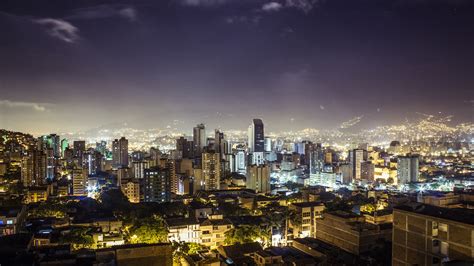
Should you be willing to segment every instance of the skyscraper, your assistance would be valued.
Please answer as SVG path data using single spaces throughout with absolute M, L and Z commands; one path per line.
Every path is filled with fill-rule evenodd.
M 246 186 L 247 188 L 255 190 L 258 193 L 267 193 L 271 192 L 270 185 L 270 166 L 268 165 L 252 165 L 248 167 Z
M 144 174 L 144 202 L 166 202 L 170 201 L 171 196 L 170 177 L 170 172 L 168 168 L 158 167 L 152 167 L 154 168 L 145 169 Z
M 350 161 L 352 166 L 353 174 L 353 179 L 358 180 L 360 180 L 362 177 L 362 167 L 361 165 L 364 159 L 364 150 L 360 149 L 355 149 L 351 151 L 350 156 Z
M 132 162 L 132 170 L 135 178 L 138 179 L 143 179 L 144 177 L 144 171 L 149 168 L 149 161 L 143 160 L 141 161 L 136 161 Z
M 124 137 L 123 137 L 119 139 L 115 139 L 112 144 L 112 148 L 113 166 L 118 168 L 121 167 L 127 167 L 128 165 L 128 140 Z
M 312 143 L 308 144 L 305 144 L 305 155 L 309 164 L 310 174 L 316 174 L 322 172 L 324 164 L 324 155 L 321 143 Z
M 201 157 L 202 152 L 204 147 L 206 146 L 206 142 L 207 138 L 206 139 L 205 125 L 201 123 L 197 125 L 197 126 L 193 128 L 193 136 L 194 152 L 194 156 L 197 157 Z
M 43 151 L 37 150 L 33 150 L 26 156 L 22 158 L 21 165 L 21 179 L 24 186 L 36 186 L 43 185 L 45 182 L 47 170 L 47 159 L 46 155 Z
M 248 144 L 249 152 L 253 153 L 254 152 L 264 152 L 265 150 L 264 129 L 264 125 L 261 119 L 253 119 L 253 121 L 250 125 L 248 129 Z
M 176 150 L 181 153 L 182 158 L 192 158 L 193 156 L 193 141 L 188 141 L 186 138 L 182 137 L 178 138 L 180 139 L 176 139 Z
M 87 195 L 87 189 L 86 191 L 87 183 L 87 174 L 85 170 L 80 167 L 77 167 L 73 169 L 72 174 L 73 196 L 83 196 Z
M 212 152 L 203 152 L 202 155 L 202 179 L 204 182 L 205 190 L 214 190 L 219 189 L 220 185 L 220 176 L 221 172 L 220 165 L 220 157 L 218 153 Z
M 243 148 L 236 150 L 235 159 L 235 171 L 240 173 L 245 174 L 246 172 L 247 159 L 245 158 L 247 157 L 244 149 Z
M 410 155 L 408 156 L 402 156 L 398 157 L 397 180 L 399 184 L 404 184 L 412 182 L 417 182 L 419 178 L 419 157 L 415 155 Z
M 69 143 L 67 139 L 62 139 L 61 142 L 61 157 L 64 157 L 64 153 L 67 148 L 69 148 Z
M 80 165 L 82 168 L 83 156 L 83 155 L 86 149 L 85 141 L 74 141 L 73 143 L 74 157 L 76 157 L 81 165 Z
M 272 139 L 269 137 L 265 137 L 264 139 L 265 145 L 264 143 L 264 148 L 265 152 L 271 152 L 272 150 Z
M 215 131 L 214 148 L 215 151 L 220 154 L 220 159 L 223 160 L 225 159 L 226 149 L 226 145 L 224 137 L 224 133 L 216 129 Z
M 51 134 L 49 135 L 41 137 L 43 138 L 43 141 L 46 147 L 42 147 L 45 148 L 51 148 L 53 151 L 53 155 L 54 157 L 59 158 L 61 155 L 61 143 L 60 136 L 59 136 L 56 134 Z

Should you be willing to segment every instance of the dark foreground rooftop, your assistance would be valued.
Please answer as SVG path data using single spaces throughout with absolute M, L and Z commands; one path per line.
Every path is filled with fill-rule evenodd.
M 398 206 L 394 208 L 399 210 L 416 213 L 423 215 L 435 217 L 443 219 L 450 220 L 462 223 L 474 225 L 474 210 L 461 208 L 445 208 L 424 204 L 419 203 L 415 204 L 410 204 Z

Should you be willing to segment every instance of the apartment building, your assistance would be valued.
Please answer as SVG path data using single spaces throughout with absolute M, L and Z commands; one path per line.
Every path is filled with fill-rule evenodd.
M 404 205 L 394 208 L 393 236 L 392 255 L 392 265 L 441 265 L 446 262 L 451 261 L 462 261 L 474 263 L 474 210 L 445 208 L 420 203 L 418 204 Z

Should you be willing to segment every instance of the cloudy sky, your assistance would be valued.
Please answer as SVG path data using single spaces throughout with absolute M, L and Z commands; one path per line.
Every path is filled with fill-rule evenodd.
M 417 112 L 454 115 L 456 121 L 473 121 L 474 75 L 474 2 L 469 0 L 179 0 L 91 1 L 1 0 L 0 8 L 0 128 L 38 133 L 76 131 L 113 123 L 127 123 L 138 128 L 158 128 L 174 123 L 186 129 L 199 122 L 224 128 L 245 128 L 253 117 L 261 117 L 270 129 L 332 128 L 356 116 L 363 115 L 367 126 L 397 122 L 415 118 Z

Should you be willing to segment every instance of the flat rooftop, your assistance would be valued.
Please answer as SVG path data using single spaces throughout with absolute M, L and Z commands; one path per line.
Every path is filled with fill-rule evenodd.
M 400 210 L 419 214 L 454 221 L 467 224 L 474 225 L 474 210 L 461 208 L 445 208 L 424 204 L 418 203 L 416 204 L 410 204 L 394 207 L 395 210 Z

